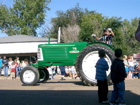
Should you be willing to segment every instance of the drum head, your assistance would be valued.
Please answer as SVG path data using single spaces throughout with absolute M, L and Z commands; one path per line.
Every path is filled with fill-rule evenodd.
M 136 40 L 140 42 L 140 30 L 139 32 L 135 34 Z

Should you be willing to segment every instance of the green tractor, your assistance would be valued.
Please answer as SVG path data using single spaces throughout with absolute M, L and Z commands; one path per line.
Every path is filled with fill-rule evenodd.
M 110 66 L 114 57 L 114 47 L 104 43 L 96 41 L 92 42 L 78 42 L 68 43 L 50 44 L 44 44 L 38 45 L 37 62 L 37 64 L 32 64 L 34 65 L 26 67 L 21 71 L 20 78 L 20 79 L 24 85 L 29 85 L 27 86 L 34 85 L 38 82 L 44 82 L 48 80 L 49 78 L 49 73 L 46 67 L 51 66 L 75 66 L 77 73 L 81 80 L 82 81 L 87 85 L 92 85 L 92 86 L 97 84 L 97 82 L 95 78 L 96 71 L 95 66 L 96 63 L 99 58 L 98 53 L 98 51 L 102 49 L 106 52 L 106 56 L 105 58 Z M 107 72 L 108 78 L 109 81 L 110 79 L 110 68 Z

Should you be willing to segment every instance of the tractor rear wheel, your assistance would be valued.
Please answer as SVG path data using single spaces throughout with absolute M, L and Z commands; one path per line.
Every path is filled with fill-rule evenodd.
M 34 67 L 30 66 L 23 68 L 23 70 L 22 70 L 20 75 L 20 79 L 24 85 L 30 86 L 34 85 L 38 82 L 39 78 L 39 74 L 38 70 Z
M 110 67 L 112 62 L 114 58 L 114 51 L 110 48 L 105 45 L 97 44 L 93 44 L 95 45 L 91 45 L 85 48 L 79 55 L 77 59 L 76 65 L 74 66 L 76 66 L 76 70 L 81 80 L 87 85 L 97 85 L 97 80 L 95 79 L 96 71 L 95 65 L 99 58 L 98 51 L 100 50 L 104 50 L 106 54 L 106 57 L 105 58 L 108 63 L 109 67 Z M 107 72 L 108 80 L 109 82 L 110 80 L 110 68 Z
M 47 69 L 44 68 L 39 70 L 40 72 L 40 77 L 39 82 L 41 83 L 42 82 L 46 82 L 49 78 L 49 73 Z

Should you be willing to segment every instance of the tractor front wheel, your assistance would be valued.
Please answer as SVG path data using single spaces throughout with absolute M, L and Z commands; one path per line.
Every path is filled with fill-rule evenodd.
M 24 85 L 30 86 L 34 85 L 38 82 L 39 78 L 39 74 L 38 70 L 34 67 L 30 66 L 23 68 L 23 70 L 22 70 L 20 75 L 20 79 Z

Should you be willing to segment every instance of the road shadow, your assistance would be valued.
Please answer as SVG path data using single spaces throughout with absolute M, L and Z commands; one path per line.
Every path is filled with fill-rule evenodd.
M 97 91 L 95 90 L 61 90 L 0 90 L 0 105 L 101 105 L 98 101 Z M 126 104 L 129 105 L 139 105 L 140 101 L 140 96 L 131 92 L 132 91 L 127 91 L 125 92 L 125 96 Z M 111 91 L 109 91 L 109 96 L 108 94 L 109 98 L 111 94 Z
M 85 84 L 81 81 L 63 81 L 59 80 L 57 81 L 53 81 L 49 82 L 51 81 L 44 82 L 41 84 L 48 83 L 72 83 L 76 85 L 85 86 L 89 86 Z
M 49 83 L 63 83 L 61 84 L 66 83 L 72 83 L 76 85 L 83 86 L 97 86 L 97 84 L 92 85 L 88 85 L 81 81 L 74 81 L 70 80 L 72 81 L 68 81 L 62 80 L 64 81 L 60 80 L 57 80 L 59 81 L 51 81 L 43 82 L 40 84 Z M 110 83 L 112 84 L 108 84 L 108 86 L 112 86 L 114 84 Z

